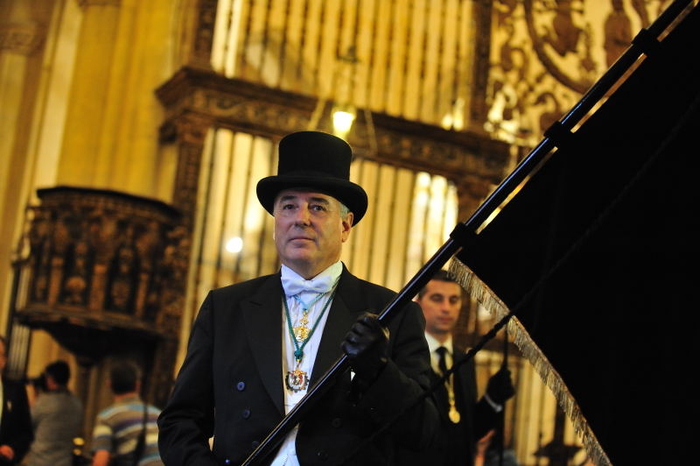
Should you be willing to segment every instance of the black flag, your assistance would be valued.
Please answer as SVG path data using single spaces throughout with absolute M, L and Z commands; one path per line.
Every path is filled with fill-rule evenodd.
M 700 310 L 700 34 L 700 10 L 696 5 L 663 39 L 646 44 L 647 56 L 602 105 L 576 131 L 560 137 L 558 147 L 474 241 L 457 255 L 457 266 L 473 272 L 517 318 L 524 352 L 551 378 L 550 383 L 565 410 L 584 433 L 588 447 L 603 448 L 592 456 L 615 465 L 691 464 L 697 461 L 696 428 L 700 391 L 694 380 L 698 375 L 700 338 L 697 323 Z

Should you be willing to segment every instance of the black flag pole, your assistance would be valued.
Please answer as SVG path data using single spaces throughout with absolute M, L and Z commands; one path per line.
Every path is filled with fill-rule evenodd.
M 497 210 L 537 168 L 556 147 L 564 144 L 571 132 L 625 74 L 636 61 L 644 54 L 648 55 L 654 52 L 660 36 L 677 18 L 692 0 L 675 0 L 648 29 L 642 29 L 633 40 L 631 45 L 568 113 L 546 130 L 544 139 L 520 163 L 479 207 L 467 221 L 456 226 L 445 243 L 381 312 L 378 320 L 384 321 L 404 307 L 448 260 L 463 248 L 467 248 Z M 260 464 L 283 440 L 302 419 L 319 397 L 327 391 L 332 380 L 344 372 L 350 365 L 344 354 L 333 365 L 291 410 L 246 459 L 242 466 L 252 466 Z

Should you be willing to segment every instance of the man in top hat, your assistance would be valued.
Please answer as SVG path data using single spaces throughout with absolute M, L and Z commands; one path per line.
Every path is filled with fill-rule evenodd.
M 422 450 L 431 446 L 439 426 L 438 412 L 431 400 L 420 395 L 430 386 L 430 357 L 424 335 L 424 318 L 419 306 L 412 302 L 382 324 L 372 312 L 380 312 L 396 293 L 353 276 L 340 260 L 342 246 L 367 210 L 367 195 L 361 187 L 349 181 L 352 150 L 344 140 L 322 132 L 304 131 L 291 134 L 280 140 L 278 174 L 261 179 L 256 188 L 260 203 L 275 219 L 274 239 L 282 265 L 277 273 L 211 291 L 200 308 L 190 336 L 187 353 L 169 401 L 159 419 L 161 455 L 166 465 L 242 464 L 344 353 L 351 368 L 326 384 L 294 429 L 277 443 L 261 464 L 284 465 L 392 465 L 398 449 Z

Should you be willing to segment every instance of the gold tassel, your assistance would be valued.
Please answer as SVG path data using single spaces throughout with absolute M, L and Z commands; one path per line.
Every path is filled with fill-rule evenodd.
M 508 333 L 514 336 L 514 342 L 518 347 L 525 358 L 529 360 L 545 384 L 552 392 L 565 413 L 572 422 L 576 434 L 580 437 L 588 455 L 596 466 L 611 466 L 611 462 L 602 448 L 565 383 L 519 321 L 516 316 L 508 320 Z M 464 264 L 454 256 L 449 263 L 449 271 L 466 291 L 473 298 L 499 320 L 509 314 L 509 310 L 503 302 Z

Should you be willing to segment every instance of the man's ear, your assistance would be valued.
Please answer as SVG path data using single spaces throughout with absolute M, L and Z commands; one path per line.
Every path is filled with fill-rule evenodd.
M 341 218 L 342 226 L 342 241 L 345 242 L 348 238 L 353 225 L 354 219 L 354 214 L 350 211 L 344 219 Z

